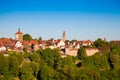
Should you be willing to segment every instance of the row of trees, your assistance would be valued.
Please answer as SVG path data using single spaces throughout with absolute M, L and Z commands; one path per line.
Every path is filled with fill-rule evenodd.
M 111 42 L 106 42 L 99 39 L 94 42 L 94 47 L 99 48 L 100 51 L 94 55 L 92 56 L 87 57 L 86 54 L 85 48 L 84 47 L 79 49 L 78 51 L 78 55 L 76 57 L 68 56 L 64 58 L 61 58 L 60 54 L 58 49 L 50 49 L 48 48 L 43 50 L 43 49 L 33 52 L 33 54 L 31 54 L 27 52 L 20 53 L 16 52 L 8 52 L 9 56 L 7 57 L 3 56 L 2 52 L 1 54 L 0 52 L 0 80 L 41 80 L 120 80 L 120 47 L 115 44 Z

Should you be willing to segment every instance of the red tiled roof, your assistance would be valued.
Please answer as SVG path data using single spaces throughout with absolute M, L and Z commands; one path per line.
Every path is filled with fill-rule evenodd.
M 21 43 L 25 46 L 28 46 L 29 42 L 30 41 L 24 41 Z
M 10 47 L 14 46 L 15 42 L 15 41 L 8 38 L 1 38 L 0 41 L 0 45 L 3 46 Z
M 39 43 L 42 44 L 46 44 L 48 42 L 45 40 L 40 40 Z
M 80 45 L 80 41 L 76 41 L 75 44 L 76 47 L 79 43 Z
M 34 40 L 30 40 L 29 44 L 30 43 L 31 44 L 38 45 L 38 41 Z
M 55 43 L 59 43 L 61 40 L 62 39 L 59 39 L 55 41 L 57 42 Z
M 0 46 L 3 46 L 3 44 L 4 43 L 0 42 Z
M 90 43 L 94 43 L 93 42 L 89 40 L 86 40 L 82 41 L 82 43 L 86 44 Z

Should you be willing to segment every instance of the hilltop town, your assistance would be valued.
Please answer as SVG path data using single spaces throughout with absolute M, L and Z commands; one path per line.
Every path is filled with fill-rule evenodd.
M 64 58 L 66 55 L 77 56 L 77 50 L 81 47 L 88 47 L 88 49 L 86 49 L 86 50 L 88 54 L 87 54 L 88 56 L 92 55 L 97 52 L 98 52 L 98 49 L 97 48 L 93 48 L 93 41 L 89 40 L 80 41 L 74 40 L 72 41 L 66 40 L 66 33 L 64 30 L 62 37 L 62 39 L 58 39 L 56 40 L 52 39 L 48 40 L 32 40 L 34 39 L 28 40 L 24 40 L 23 38 L 23 34 L 20 30 L 20 27 L 17 32 L 15 34 L 15 39 L 3 38 L 0 39 L 0 52 L 12 51 L 23 52 L 24 49 L 27 49 L 28 53 L 29 52 L 37 51 L 39 49 L 51 48 L 52 49 L 56 48 L 62 51 L 61 52 L 61 53 Z
M 0 80 L 120 80 L 120 30 L 120 0 L 0 0 Z M 20 29 L 15 27 L 20 26 Z
M 73 41 L 66 40 L 67 36 L 65 31 L 63 31 L 62 38 L 62 39 L 53 40 L 55 39 L 46 40 L 42 40 L 41 37 L 37 40 L 38 39 L 32 39 L 30 35 L 28 34 L 23 34 L 19 27 L 19 29 L 15 34 L 15 39 L 5 38 L 0 38 L 0 80 L 118 80 L 120 79 L 119 75 L 120 75 L 119 71 L 120 69 L 120 42 L 119 40 L 115 41 L 111 41 L 109 42 L 104 39 L 99 38 L 95 41 L 87 40 L 80 41 L 76 40 L 71 40 Z
M 24 40 L 23 37 L 24 34 L 20 31 L 20 27 L 17 32 L 15 34 L 15 39 L 5 38 L 0 38 L 0 52 L 4 52 L 5 53 L 6 51 L 10 51 L 23 52 L 25 50 L 27 50 L 29 52 L 38 51 L 36 50 L 43 49 L 47 48 L 54 49 L 56 48 L 60 50 L 61 54 L 62 57 L 66 57 L 66 55 L 75 56 L 77 56 L 77 52 L 80 47 L 84 47 L 86 48 L 86 52 L 87 56 L 89 56 L 93 55 L 99 51 L 99 49 L 94 47 L 94 42 L 90 40 L 85 40 L 81 41 L 73 40 L 72 41 L 66 40 L 66 32 L 64 31 L 62 35 L 62 39 L 58 39 L 56 40 L 52 39 L 46 40 L 39 39 L 39 40 L 32 39 L 28 40 Z M 118 45 L 120 45 L 120 41 L 111 41 L 114 42 Z M 27 34 L 28 36 L 29 38 L 29 34 Z M 106 39 L 103 40 L 106 41 Z

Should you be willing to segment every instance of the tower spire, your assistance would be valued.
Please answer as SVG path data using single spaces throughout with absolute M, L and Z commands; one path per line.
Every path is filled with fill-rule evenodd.
M 64 29 L 62 39 L 64 42 L 66 39 L 66 33 Z
M 20 28 L 18 28 L 18 32 L 20 32 Z

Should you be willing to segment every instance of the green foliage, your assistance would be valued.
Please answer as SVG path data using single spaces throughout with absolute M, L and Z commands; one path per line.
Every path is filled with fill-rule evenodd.
M 60 52 L 59 54 L 58 50 L 54 49 L 53 50 L 49 48 L 46 49 L 41 51 L 41 55 L 46 63 L 51 66 L 54 66 L 54 64 L 57 64 L 60 58 Z
M 94 64 L 96 68 L 101 69 L 107 69 L 105 70 L 110 69 L 108 61 L 108 57 L 104 55 L 101 55 L 97 54 L 93 56 L 94 58 Z
M 98 38 L 94 43 L 94 45 L 95 47 L 100 48 L 101 47 L 103 42 L 101 38 Z
M 75 80 L 100 80 L 100 73 L 98 71 L 92 70 L 88 68 L 84 67 L 83 67 L 79 69 L 78 68 L 76 77 L 77 79 Z
M 24 58 L 29 58 L 31 54 L 28 52 L 24 52 Z
M 19 53 L 14 55 L 17 57 L 19 65 L 23 62 L 24 58 L 24 57 L 23 53 Z
M 68 65 L 68 66 L 73 65 L 73 58 L 70 56 L 65 57 L 67 58 L 62 58 L 61 61 L 60 65 L 61 63 L 61 66 Z
M 45 64 L 43 64 L 41 68 L 41 72 L 40 77 L 41 75 L 41 80 L 53 80 L 55 75 L 54 73 L 54 69 Z
M 31 56 L 30 54 L 30 60 L 35 62 L 39 62 L 40 61 L 40 57 L 38 53 L 34 52 Z
M 21 80 L 31 80 L 35 77 L 31 74 L 33 74 L 32 67 L 31 69 L 30 64 L 27 63 L 23 64 L 24 65 L 20 68 L 19 75 Z
M 19 69 L 19 65 L 18 60 L 15 56 L 9 56 L 9 71 L 11 75 L 16 77 L 17 76 L 18 76 Z
M 81 47 L 80 50 L 79 48 L 77 53 L 78 59 L 83 60 L 85 57 L 86 59 L 87 54 L 86 56 L 86 52 L 85 48 Z
M 32 36 L 29 34 L 24 34 L 23 36 L 23 40 L 29 41 L 32 40 Z
M 120 58 L 119 54 L 110 54 L 110 60 L 111 68 L 117 70 L 119 70 L 120 68 Z
M 23 50 L 23 52 L 27 53 L 28 51 L 27 47 L 24 47 Z
M 85 48 L 81 48 L 78 50 L 78 54 L 77 57 L 68 56 L 64 58 L 62 58 L 61 59 L 60 54 L 58 49 L 52 49 L 46 48 L 48 49 L 39 50 L 32 53 L 34 54 L 30 54 L 27 52 L 20 53 L 18 52 L 8 52 L 9 56 L 4 56 L 3 53 L 0 53 L 0 80 L 120 80 L 120 47 L 110 42 L 110 43 L 103 42 L 101 48 L 100 46 L 100 51 L 104 54 L 99 53 L 99 52 L 92 56 L 89 56 L 89 58 L 86 54 Z M 109 51 L 105 51 L 108 49 L 101 49 L 106 47 L 106 43 L 108 47 L 108 43 L 109 44 Z M 30 61 L 26 61 L 25 59 L 27 56 L 27 59 L 30 59 Z
M 36 78 L 39 70 L 39 64 L 36 62 L 32 62 L 31 61 L 30 66 L 32 69 L 33 74 Z
M 99 38 L 94 42 L 94 46 L 100 50 L 99 52 L 102 53 L 100 54 L 106 53 L 110 51 L 110 46 L 108 42 L 104 41 L 100 38 Z
M 119 70 L 120 68 L 120 47 L 116 45 L 113 43 L 111 43 L 111 50 L 109 55 L 109 59 L 110 67 L 115 70 Z
M 0 74 L 3 75 L 8 75 L 9 73 L 9 61 L 7 57 L 3 57 L 5 56 L 1 53 L 0 54 Z
M 38 40 L 42 40 L 42 36 L 41 38 L 40 36 Z

